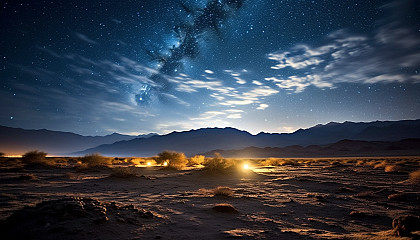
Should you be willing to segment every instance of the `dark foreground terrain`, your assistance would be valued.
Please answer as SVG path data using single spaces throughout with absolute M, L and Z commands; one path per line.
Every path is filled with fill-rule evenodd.
M 229 238 L 252 239 L 420 239 L 418 222 L 420 214 L 420 177 L 414 173 L 420 168 L 420 157 L 399 158 L 292 159 L 270 160 L 273 166 L 263 166 L 263 160 L 246 160 L 252 170 L 239 169 L 228 173 L 209 173 L 197 168 L 182 170 L 169 170 L 158 167 L 131 167 L 137 176 L 111 176 L 114 170 L 107 168 L 84 170 L 76 170 L 71 167 L 52 168 L 44 167 L 17 167 L 3 166 L 0 171 L 0 223 L 3 239 L 220 239 Z

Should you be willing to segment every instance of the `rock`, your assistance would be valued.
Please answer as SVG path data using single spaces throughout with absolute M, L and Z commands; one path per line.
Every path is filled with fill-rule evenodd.
M 235 209 L 232 205 L 224 203 L 222 204 L 217 204 L 216 206 L 212 207 L 212 211 L 213 210 L 217 212 L 226 213 L 231 213 L 229 214 L 235 213 L 239 213 L 239 211 Z
M 150 219 L 154 218 L 153 213 L 145 210 L 136 208 L 134 205 L 122 206 L 117 205 L 115 202 L 111 203 L 102 202 L 96 199 L 88 198 L 71 197 L 62 199 L 46 201 L 40 203 L 32 207 L 26 207 L 13 213 L 9 218 L 0 222 L 0 231 L 2 234 L 2 239 L 70 239 L 62 237 L 67 236 L 71 239 L 78 239 L 74 234 L 82 234 L 91 230 L 95 231 L 95 225 L 122 222 L 138 226 L 144 223 L 145 219 Z
M 411 232 L 415 231 L 420 230 L 420 217 L 406 215 L 408 216 L 403 216 L 395 218 L 394 218 L 392 223 L 393 231 L 394 235 L 399 236 L 409 236 Z
M 357 211 L 353 211 L 348 214 L 352 217 L 360 218 L 362 217 L 366 217 L 367 214 L 365 212 Z
M 94 220 L 94 223 L 97 224 L 101 224 L 105 223 L 109 221 L 109 218 L 106 216 L 102 216 L 104 217 L 100 217 Z

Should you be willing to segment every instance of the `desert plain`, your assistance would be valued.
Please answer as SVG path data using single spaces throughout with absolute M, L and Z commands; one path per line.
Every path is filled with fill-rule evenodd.
M 2 158 L 0 169 L 0 223 L 2 239 L 243 239 L 420 239 L 420 230 L 416 224 L 420 211 L 420 157 L 349 157 L 343 158 L 259 159 L 229 159 L 235 166 L 225 171 L 208 171 L 202 166 L 189 166 L 179 170 L 149 163 L 143 159 L 114 158 L 111 165 L 105 167 L 85 168 L 78 167 L 76 158 L 54 158 L 55 166 L 37 165 L 26 165 L 14 158 Z M 398 220 L 409 216 L 415 224 L 402 222 L 398 228 Z

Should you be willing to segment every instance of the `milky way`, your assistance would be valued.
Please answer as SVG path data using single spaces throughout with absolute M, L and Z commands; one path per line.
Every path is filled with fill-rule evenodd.
M 170 46 L 171 48 L 163 53 L 157 51 L 151 50 L 147 52 L 152 59 L 158 61 L 159 65 L 159 74 L 153 74 L 150 78 L 160 87 L 154 88 L 148 85 L 143 86 L 139 93 L 135 95 L 136 102 L 140 105 L 145 104 L 150 104 L 153 95 L 158 95 L 161 101 L 168 102 L 164 95 L 159 95 L 160 92 L 168 92 L 171 88 L 171 84 L 160 74 L 173 75 L 183 70 L 183 65 L 182 61 L 186 58 L 193 59 L 200 53 L 199 42 L 203 35 L 210 32 L 215 35 L 220 35 L 220 29 L 225 21 L 236 11 L 242 7 L 244 0 L 228 0 L 222 1 L 216 0 L 212 0 L 203 8 L 193 8 L 181 2 L 179 3 L 187 15 L 186 21 L 178 25 L 174 26 L 173 32 L 175 32 L 177 44 Z

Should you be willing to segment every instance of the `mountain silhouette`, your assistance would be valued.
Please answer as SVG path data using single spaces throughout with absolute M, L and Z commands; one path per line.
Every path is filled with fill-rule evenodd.
M 287 147 L 268 147 L 262 148 L 254 147 L 250 147 L 239 149 L 226 150 L 218 149 L 204 153 L 202 154 L 208 157 L 212 157 L 216 152 L 227 158 L 259 158 L 282 157 L 345 157 L 368 156 L 393 156 L 416 155 L 420 155 L 420 138 L 415 139 L 411 138 L 393 142 L 373 141 L 347 140 L 349 139 L 342 140 L 335 143 L 324 145 L 312 145 L 307 147 L 297 146 L 296 145 Z
M 19 155 L 31 150 L 35 150 L 36 149 L 47 152 L 51 155 L 62 155 L 66 153 L 74 152 L 104 144 L 112 143 L 124 140 L 130 140 L 139 137 L 149 137 L 147 136 L 132 136 L 115 133 L 105 136 L 84 136 L 68 132 L 53 131 L 44 129 L 38 130 L 25 130 L 25 129 L 0 126 L 0 151 L 5 153 L 8 155 Z
M 256 135 L 252 135 L 247 132 L 232 128 L 206 128 L 181 132 L 175 132 L 165 135 L 154 136 L 147 138 L 140 138 L 103 145 L 74 153 L 76 155 L 80 155 L 97 152 L 105 155 L 116 156 L 152 156 L 164 150 L 170 150 L 182 152 L 189 156 L 214 150 L 243 149 L 251 146 L 260 148 L 273 147 L 278 148 L 295 145 L 293 148 L 311 148 L 321 151 L 323 148 L 319 146 L 338 142 L 345 139 L 351 140 L 368 141 L 398 141 L 409 138 L 420 138 L 420 120 L 403 120 L 401 121 L 381 121 L 356 123 L 352 122 L 337 123 L 333 122 L 323 125 L 319 125 L 306 129 L 300 129 L 293 133 L 284 134 L 272 133 L 260 133 Z M 324 151 L 334 151 L 325 148 Z M 349 149 L 353 152 L 353 147 Z

